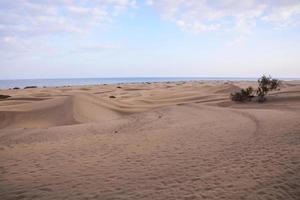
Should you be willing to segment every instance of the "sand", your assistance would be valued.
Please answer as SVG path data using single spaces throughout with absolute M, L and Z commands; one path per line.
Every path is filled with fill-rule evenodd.
M 256 86 L 256 82 L 225 82 L 221 81 L 195 82 L 183 82 L 106 85 L 12 90 L 0 90 L 0 94 L 11 95 L 8 99 L 0 101 L 0 199 L 6 200 L 13 199 L 99 199 L 103 200 L 114 199 L 153 199 L 157 200 L 178 199 L 300 199 L 300 82 L 284 82 L 280 91 L 275 91 L 270 94 L 266 103 L 236 103 L 229 100 L 229 93 L 243 87 L 250 85 Z

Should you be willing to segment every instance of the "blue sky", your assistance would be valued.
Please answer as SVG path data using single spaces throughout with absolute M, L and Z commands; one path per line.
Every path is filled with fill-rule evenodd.
M 34 0 L 0 0 L 0 79 L 31 78 L 105 77 L 197 76 L 202 77 L 234 76 L 241 77 L 256 77 L 266 73 L 278 77 L 300 77 L 300 0 L 243 0 L 147 0 L 143 1 L 127 0 L 46 0 L 42 1 Z

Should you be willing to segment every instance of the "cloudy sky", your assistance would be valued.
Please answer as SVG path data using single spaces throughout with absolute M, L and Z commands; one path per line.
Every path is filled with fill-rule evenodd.
M 165 76 L 195 76 L 203 77 L 207 76 L 254 77 L 264 74 L 270 74 L 277 77 L 300 77 L 300 0 L 0 0 L 0 79 L 31 78 L 101 77 L 142 77 Z

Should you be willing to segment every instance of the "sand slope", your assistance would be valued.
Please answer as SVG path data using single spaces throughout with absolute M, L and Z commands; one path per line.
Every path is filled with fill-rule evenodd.
M 178 82 L 168 83 L 136 84 L 34 89 L 14 91 L 10 90 L 0 92 L 13 97 L 0 102 L 0 199 L 180 199 L 300 199 L 300 84 L 296 82 L 284 83 L 282 90 L 273 92 L 265 104 L 251 103 L 242 104 L 234 103 L 228 100 L 228 93 L 246 85 L 255 84 L 251 82 L 230 83 L 218 82 Z

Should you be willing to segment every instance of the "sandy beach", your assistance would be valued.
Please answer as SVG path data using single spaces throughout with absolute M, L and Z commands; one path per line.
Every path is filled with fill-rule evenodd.
M 8 99 L 0 100 L 0 199 L 6 200 L 23 199 L 99 199 L 103 200 L 122 199 L 134 200 L 149 199 L 161 200 L 174 199 L 244 199 L 248 200 L 263 199 L 300 199 L 300 81 L 283 82 L 281 90 L 271 92 L 266 103 L 249 102 L 245 103 L 230 102 L 229 95 L 232 91 L 251 85 L 256 87 L 256 82 L 192 81 L 182 82 L 123 84 L 22 89 L 16 90 L 0 90 L 0 94 L 12 96 Z

